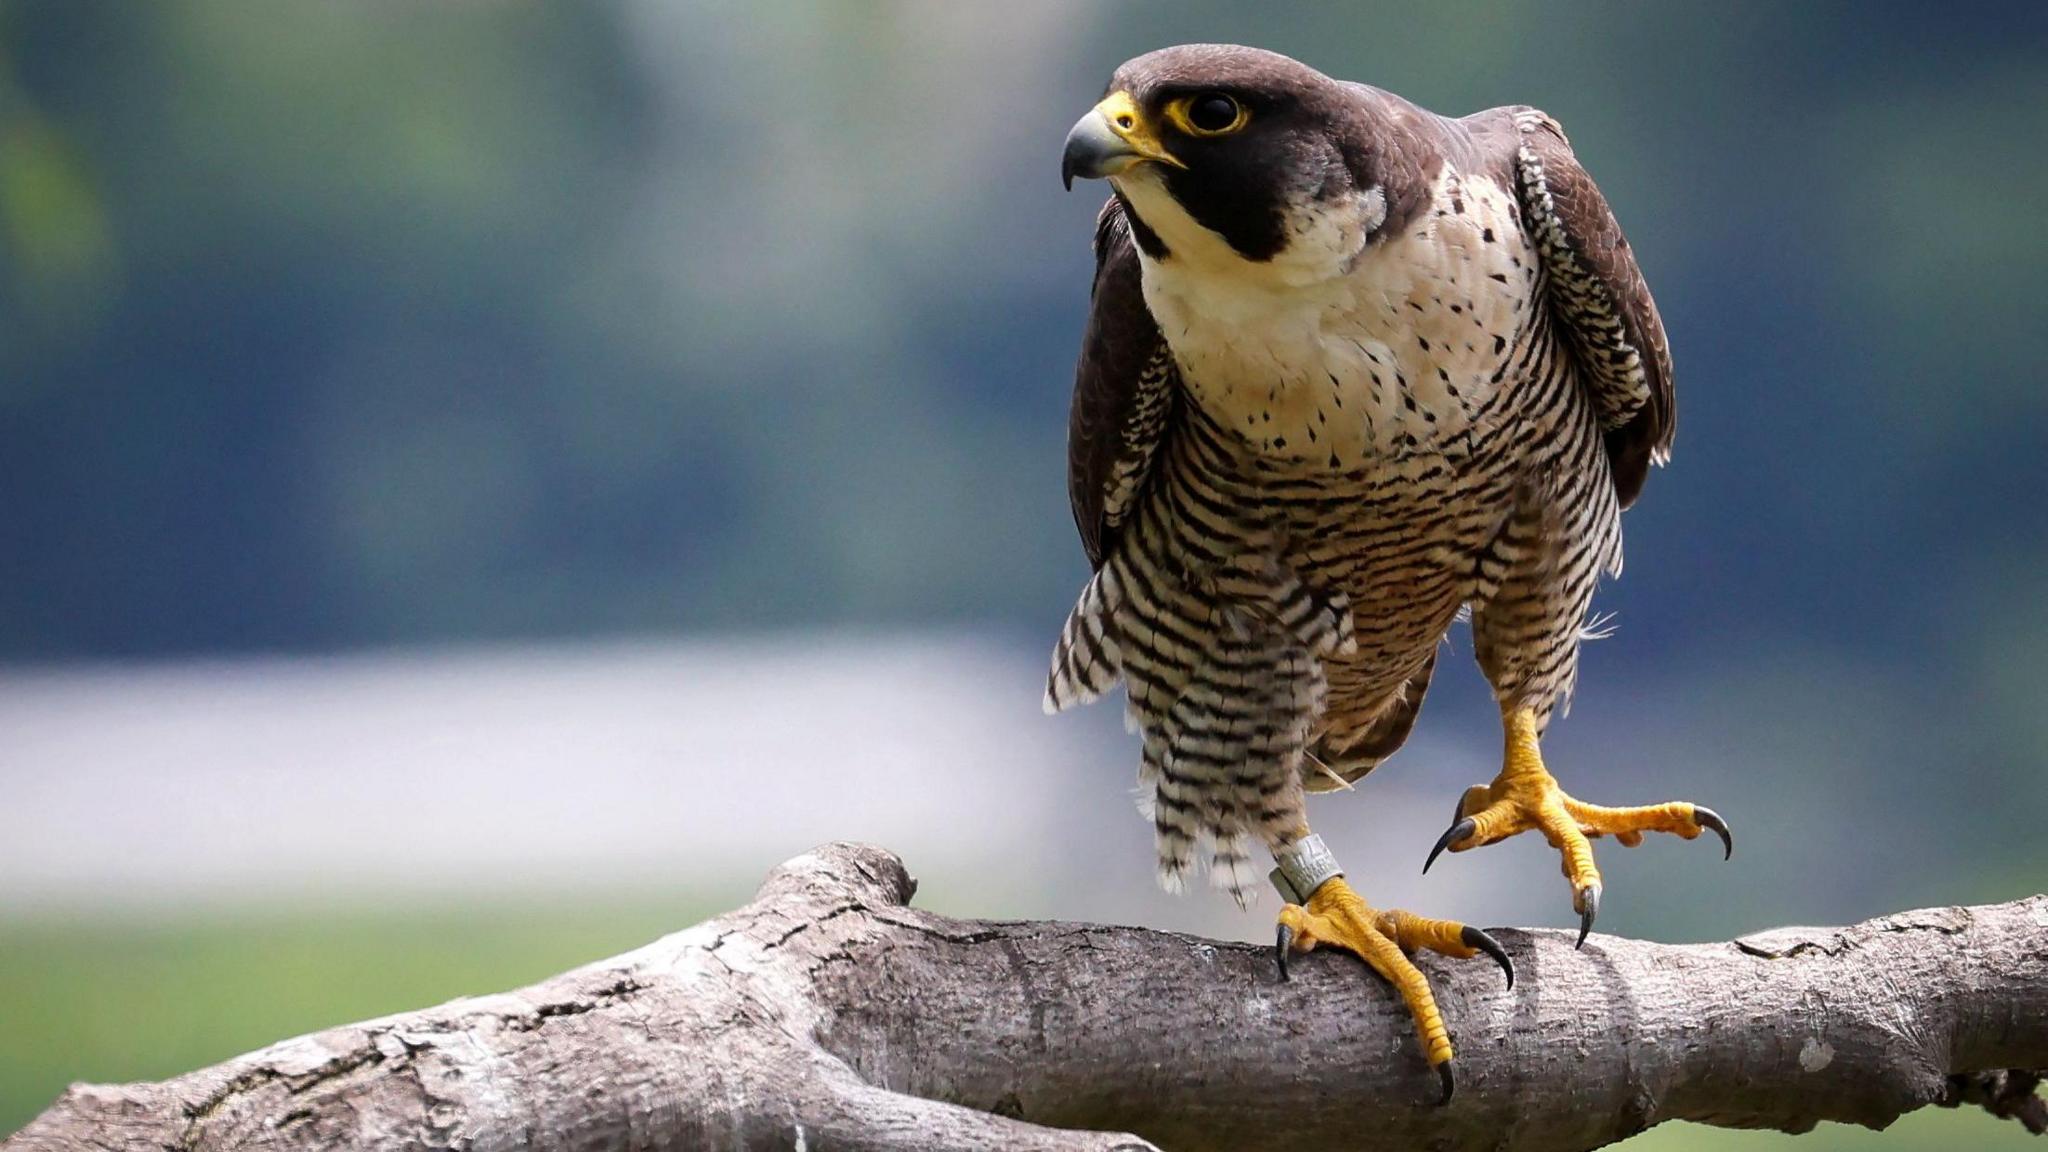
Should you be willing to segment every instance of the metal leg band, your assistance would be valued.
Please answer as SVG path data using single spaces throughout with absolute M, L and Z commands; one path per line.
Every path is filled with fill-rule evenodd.
M 1275 852 L 1276 866 L 1270 874 L 1270 879 L 1285 902 L 1302 905 L 1327 880 L 1343 875 L 1343 871 L 1319 835 L 1312 833 Z

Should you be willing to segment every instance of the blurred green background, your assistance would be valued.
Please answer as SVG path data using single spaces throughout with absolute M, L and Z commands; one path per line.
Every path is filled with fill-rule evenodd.
M 2048 799 L 2048 387 L 2048 213 L 2048 7 L 2032 3 L 1232 5 L 270 3 L 259 0 L 0 0 L 0 1133 L 26 1120 L 70 1080 L 161 1076 L 302 1030 L 519 983 L 638 943 L 736 901 L 773 862 L 831 835 L 885 840 L 927 877 L 925 903 L 963 914 L 1098 917 L 1257 938 L 1271 919 L 1151 890 L 1146 829 L 1127 808 L 1135 755 L 1110 706 L 1054 722 L 1036 716 L 1041 658 L 1086 572 L 1064 507 L 1064 406 L 1085 299 L 1094 196 L 1058 190 L 1059 140 L 1122 58 L 1183 40 L 1254 42 L 1453 114 L 1518 101 L 1556 114 L 1626 225 L 1670 326 L 1683 404 L 1676 459 L 1628 519 L 1629 576 L 1602 594 L 1621 631 L 1589 650 L 1573 716 L 1554 730 L 1551 757 L 1579 794 L 1616 802 L 1694 794 L 1735 819 L 1741 851 L 1729 866 L 1669 844 L 1612 856 L 1605 930 L 1680 940 L 2040 891 L 2048 853 L 2034 826 Z M 1482 683 L 1462 658 L 1440 680 L 1415 745 L 1355 796 L 1320 802 L 1318 825 L 1384 901 L 1488 922 L 1563 923 L 1569 911 L 1537 849 L 1516 844 L 1413 877 L 1450 795 L 1491 773 L 1498 741 Z M 1802 1148 L 2016 1148 L 2020 1137 L 1979 1116 L 1934 1113 L 1877 1134 L 1827 1129 Z M 1759 1149 L 1784 1138 L 1667 1126 L 1631 1147 Z

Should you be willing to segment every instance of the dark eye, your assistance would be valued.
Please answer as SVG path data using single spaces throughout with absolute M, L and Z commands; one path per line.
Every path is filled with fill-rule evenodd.
M 1242 113 L 1240 105 L 1233 97 L 1219 93 L 1212 93 L 1195 97 L 1188 106 L 1187 117 L 1192 127 L 1201 132 L 1214 134 L 1225 132 L 1236 126 Z

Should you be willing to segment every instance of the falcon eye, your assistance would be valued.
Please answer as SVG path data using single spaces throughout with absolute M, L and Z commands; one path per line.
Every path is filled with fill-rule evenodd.
M 1223 93 L 1207 93 L 1175 100 L 1168 108 L 1169 118 L 1187 134 L 1195 136 L 1221 136 L 1241 130 L 1250 118 L 1248 112 L 1235 98 Z
M 1240 109 L 1232 98 L 1222 95 L 1210 95 L 1198 99 L 1189 109 L 1189 118 L 1192 125 L 1203 132 L 1218 133 L 1225 131 L 1235 123 Z

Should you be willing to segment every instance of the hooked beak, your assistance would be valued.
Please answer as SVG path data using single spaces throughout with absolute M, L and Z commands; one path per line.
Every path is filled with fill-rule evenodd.
M 1117 175 L 1143 161 L 1156 161 L 1185 169 L 1186 165 L 1166 150 L 1130 95 L 1121 91 L 1111 94 L 1077 122 L 1066 137 L 1062 165 L 1062 183 L 1070 190 L 1075 176 L 1092 179 Z

